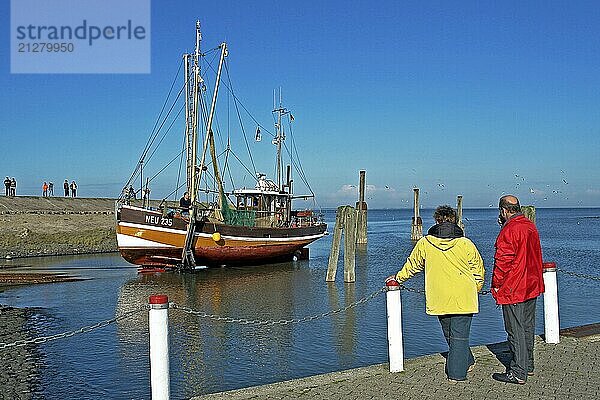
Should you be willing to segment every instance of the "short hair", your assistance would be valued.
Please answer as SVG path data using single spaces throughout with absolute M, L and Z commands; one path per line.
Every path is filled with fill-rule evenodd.
M 499 207 L 505 209 L 512 214 L 521 212 L 521 206 L 520 206 L 518 198 L 517 198 L 513 196 L 503 196 L 502 198 L 501 196 L 499 203 Z M 512 203 L 507 200 L 508 197 L 513 197 L 516 201 L 516 203 Z
M 441 205 L 436 208 L 433 217 L 437 223 L 446 222 L 456 223 L 457 215 L 455 210 L 451 207 L 447 205 Z

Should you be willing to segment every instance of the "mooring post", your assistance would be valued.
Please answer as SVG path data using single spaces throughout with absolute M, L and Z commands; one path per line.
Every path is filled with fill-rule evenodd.
M 353 207 L 347 206 L 345 211 L 344 234 L 344 282 L 349 283 L 355 282 L 356 235 L 357 231 L 357 212 Z
M 360 245 L 367 244 L 367 204 L 365 201 L 365 186 L 366 188 L 365 178 L 366 170 L 359 170 L 359 200 L 356 204 L 357 214 L 357 226 L 356 243 Z
M 403 352 L 402 324 L 401 317 L 401 293 L 399 284 L 395 279 L 391 279 L 386 282 L 387 327 L 388 333 L 388 347 L 390 372 L 401 372 L 404 370 L 403 361 L 404 361 Z
M 341 206 L 337 208 L 336 215 L 336 220 L 333 233 L 332 246 L 330 254 L 328 263 L 328 267 L 326 279 L 327 282 L 331 282 L 335 281 L 337 267 L 339 255 L 341 240 L 341 235 L 345 220 L 344 216 L 345 212 L 345 206 Z
M 558 307 L 558 298 L 556 266 L 555 262 L 543 262 L 543 277 L 545 289 L 544 296 L 544 310 L 545 342 L 551 344 L 557 344 L 560 342 L 559 335 L 560 329 Z
M 150 307 L 149 314 L 150 357 L 151 381 L 151 398 L 154 400 L 168 400 L 170 396 L 169 359 L 168 334 L 168 309 L 169 307 L 167 295 L 153 295 L 148 298 Z
M 536 211 L 535 206 L 521 206 L 521 210 L 524 216 L 531 220 L 535 225 L 536 221 Z
M 463 196 L 458 194 L 457 199 L 457 224 L 463 231 L 464 233 L 465 229 L 464 224 L 462 220 L 463 218 Z
M 419 188 L 413 188 L 414 192 L 414 215 L 412 219 L 411 230 L 411 239 L 416 241 L 422 238 L 422 220 L 419 214 Z

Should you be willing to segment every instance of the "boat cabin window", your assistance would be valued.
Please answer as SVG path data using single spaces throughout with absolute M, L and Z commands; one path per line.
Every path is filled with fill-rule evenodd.
M 243 196 L 237 196 L 237 208 L 241 210 L 243 209 L 248 210 L 252 210 L 257 211 L 263 208 L 261 200 L 259 195 L 247 195 Z
M 237 209 L 241 210 L 256 211 L 264 215 L 273 215 L 280 214 L 280 218 L 285 215 L 289 199 L 285 196 L 280 196 L 256 193 L 258 194 L 241 194 L 236 197 L 237 201 L 236 202 Z

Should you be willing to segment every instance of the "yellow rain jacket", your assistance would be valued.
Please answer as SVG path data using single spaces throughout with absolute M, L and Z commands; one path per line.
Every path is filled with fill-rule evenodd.
M 397 282 L 403 282 L 425 268 L 425 281 L 426 313 L 432 315 L 463 314 L 478 313 L 478 292 L 482 289 L 484 281 L 484 268 L 483 261 L 476 247 L 469 239 L 464 237 L 452 238 L 441 238 L 431 235 L 427 235 L 418 241 L 403 267 L 396 275 Z

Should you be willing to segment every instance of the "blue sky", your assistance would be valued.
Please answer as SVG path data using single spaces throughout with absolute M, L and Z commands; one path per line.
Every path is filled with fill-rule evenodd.
M 43 181 L 77 180 L 81 196 L 115 197 L 135 166 L 178 67 L 183 52 L 192 50 L 195 19 L 201 19 L 205 49 L 226 41 L 229 47 L 228 65 L 237 96 L 260 122 L 272 131 L 272 89 L 282 87 L 285 103 L 295 117 L 293 132 L 305 171 L 321 207 L 332 207 L 356 201 L 359 169 L 367 170 L 369 208 L 411 207 L 413 186 L 421 187 L 421 202 L 426 207 L 456 202 L 456 195 L 463 194 L 465 207 L 495 206 L 501 193 L 515 193 L 523 203 L 543 207 L 600 206 L 600 40 L 600 6 L 597 2 L 385 1 L 376 2 L 296 1 L 153 1 L 151 27 L 151 74 L 10 74 L 10 11 L 8 0 L 0 5 L 0 25 L 2 29 L 0 76 L 1 143 L 0 176 L 16 176 L 19 194 L 39 194 Z M 153 196 L 166 196 L 176 175 L 175 171 L 153 186 Z M 268 140 L 249 144 L 262 156 L 275 150 Z M 181 144 L 181 123 L 168 138 L 176 152 Z M 273 155 L 260 167 L 272 176 Z M 246 125 L 251 137 L 256 127 Z

